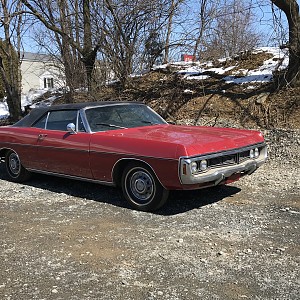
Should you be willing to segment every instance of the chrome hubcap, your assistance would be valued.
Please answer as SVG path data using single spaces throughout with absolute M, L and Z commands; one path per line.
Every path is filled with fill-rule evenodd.
M 154 191 L 154 187 L 153 178 L 147 173 L 143 171 L 136 171 L 130 178 L 130 182 L 129 182 L 131 193 L 132 191 L 133 196 L 143 202 L 149 200 L 152 196 Z
M 140 193 L 145 193 L 146 189 L 146 185 L 144 181 L 140 179 L 138 179 L 137 181 L 136 179 L 135 186 L 136 190 Z
M 20 171 L 20 163 L 18 155 L 14 153 L 12 153 L 9 158 L 9 168 L 12 174 L 14 175 L 18 175 Z

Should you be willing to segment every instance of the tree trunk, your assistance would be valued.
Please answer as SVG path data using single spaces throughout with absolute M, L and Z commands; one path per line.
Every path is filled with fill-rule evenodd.
M 271 0 L 278 8 L 284 12 L 287 18 L 289 27 L 289 42 L 288 46 L 289 50 L 289 63 L 287 71 L 283 79 L 282 84 L 294 87 L 300 87 L 300 23 L 299 6 L 296 0 Z
M 207 10 L 207 0 L 202 0 L 200 3 L 200 7 L 199 18 L 200 24 L 199 33 L 196 39 L 195 45 L 194 47 L 193 56 L 195 60 L 200 59 L 199 55 L 197 55 L 199 52 L 199 46 L 203 37 L 204 32 L 207 24 L 206 18 Z
M 15 122 L 19 120 L 22 116 L 21 103 L 20 78 L 20 71 L 16 70 L 20 66 L 19 61 L 19 56 L 20 48 L 17 53 L 11 43 L 11 28 L 12 18 L 9 11 L 8 4 L 6 0 L 1 0 L 1 4 L 3 12 L 3 18 L 1 21 L 4 31 L 5 39 L 2 45 L 3 58 L 0 55 L 0 73 L 5 89 L 7 99 L 6 99 L 9 110 L 10 116 L 11 121 Z M 18 19 L 16 28 L 17 34 L 17 39 L 20 43 L 20 28 L 21 16 L 19 16 L 19 21 Z M 6 63 L 6 67 L 4 67 L 4 60 Z M 21 7 L 18 4 L 17 9 Z M 19 43 L 17 46 L 20 47 Z
M 169 56 L 170 44 L 171 30 L 172 32 L 173 18 L 175 13 L 176 3 L 175 5 L 175 0 L 172 0 L 171 6 L 170 9 L 169 17 L 168 22 L 167 32 L 165 44 L 165 53 L 163 61 L 164 64 L 167 64 L 169 61 Z
M 18 88 L 12 85 L 9 81 L 7 77 L 7 72 L 5 72 L 2 61 L 2 59 L 0 56 L 0 71 L 1 77 L 5 87 L 6 93 L 6 99 L 9 111 L 10 117 L 11 122 L 15 122 L 19 120 L 22 114 L 20 97 L 19 93 Z
M 90 0 L 83 0 L 83 8 L 84 30 L 84 40 L 83 55 L 82 60 L 85 66 L 87 78 L 88 91 L 91 91 L 92 87 L 92 78 L 94 66 L 96 58 L 96 53 L 98 52 L 94 50 L 92 46 L 92 36 L 90 20 Z
M 81 59 L 85 67 L 86 74 L 87 78 L 87 83 L 88 91 L 91 92 L 92 88 L 92 83 L 94 66 L 96 61 L 96 56 L 98 49 L 93 49 L 95 50 L 90 50 L 86 52 L 84 52 Z

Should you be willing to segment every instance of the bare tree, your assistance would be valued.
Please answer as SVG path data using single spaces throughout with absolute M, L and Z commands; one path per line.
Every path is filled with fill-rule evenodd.
M 64 77 L 68 91 L 66 94 L 66 98 L 67 102 L 72 102 L 73 98 L 73 91 L 76 89 L 81 88 L 86 86 L 85 68 L 81 58 L 81 56 L 77 49 L 72 46 L 67 38 L 54 31 L 50 30 L 46 27 L 44 29 L 39 26 L 35 31 L 35 35 L 34 39 L 39 46 L 50 55 L 53 57 L 53 64 L 60 70 Z M 72 3 L 66 0 L 60 0 L 56 2 L 50 2 L 44 6 L 44 12 L 46 12 L 53 23 L 57 22 L 59 27 L 79 45 L 80 45 L 80 27 L 81 21 L 79 17 L 80 15 L 78 0 L 76 0 Z
M 206 42 L 206 36 L 205 38 L 206 31 L 208 31 L 217 14 L 217 9 L 220 1 L 200 0 L 198 1 L 199 7 L 199 11 L 197 15 L 196 22 L 195 22 L 197 25 L 195 37 L 195 43 L 194 47 L 193 56 L 196 58 L 201 56 L 202 49 Z
M 153 51 L 154 40 L 158 37 L 161 26 L 160 20 L 162 13 L 158 11 L 163 9 L 162 1 L 156 0 L 147 1 L 139 0 L 124 0 L 120 1 L 108 0 L 104 0 L 102 6 L 95 9 L 97 16 L 93 19 L 98 20 L 99 30 L 104 33 L 100 52 L 102 52 L 104 58 L 108 60 L 115 75 L 120 81 L 122 87 L 127 87 L 129 76 L 138 66 L 144 66 L 148 63 L 142 60 L 147 56 L 145 54 L 146 48 L 151 46 Z M 157 49 L 158 43 L 155 50 L 157 55 L 163 51 L 163 48 Z
M 108 69 L 107 73 L 113 72 L 120 81 L 122 86 L 126 86 L 129 76 L 137 66 L 144 66 L 145 50 L 151 43 L 153 51 L 154 39 L 160 36 L 161 24 L 166 21 L 165 4 L 168 0 L 153 0 L 149 1 L 137 0 L 104 0 L 100 1 L 86 0 L 60 0 L 56 2 L 49 0 L 21 0 L 35 17 L 43 23 L 47 29 L 51 31 L 60 51 L 60 55 L 65 68 L 67 85 L 71 87 L 74 83 L 74 74 L 78 73 L 79 66 L 78 53 L 85 68 L 89 90 L 91 89 L 93 72 L 98 75 L 106 73 L 99 69 Z M 164 49 L 156 47 L 155 51 L 158 58 Z M 97 67 L 95 67 L 97 57 Z M 97 84 L 101 84 L 98 79 Z M 153 52 L 151 57 L 153 61 Z
M 92 35 L 91 20 L 91 0 L 83 0 L 79 2 L 76 0 L 71 1 L 63 0 L 57 1 L 59 11 L 57 17 L 55 7 L 56 3 L 50 0 L 33 1 L 21 0 L 33 15 L 44 24 L 44 26 L 53 32 L 57 38 L 60 38 L 61 47 L 61 51 L 64 57 L 64 61 L 67 70 L 68 68 L 67 61 L 72 49 L 76 49 L 80 55 L 81 61 L 84 63 L 88 90 L 91 90 L 92 86 L 92 75 L 96 60 L 97 53 L 100 47 L 100 37 Z M 75 23 L 70 23 L 70 16 L 74 16 Z M 75 33 L 73 33 L 73 25 L 78 27 L 75 27 Z M 79 22 L 80 15 L 82 17 L 80 25 Z M 60 22 L 56 21 L 60 18 Z
M 300 86 L 300 21 L 299 6 L 296 0 L 271 0 L 272 3 L 285 13 L 288 21 L 289 29 L 289 42 L 288 46 L 289 52 L 289 64 L 282 84 L 292 86 Z
M 135 53 L 135 49 L 138 38 L 143 25 L 142 19 L 144 16 L 142 9 L 136 1 L 127 1 L 126 6 L 122 3 L 114 3 L 110 0 L 104 0 L 105 6 L 105 14 L 106 18 L 104 21 L 105 25 L 105 43 L 103 49 L 105 53 L 111 61 L 113 69 L 120 81 L 122 86 L 125 87 L 129 76 L 132 72 L 133 66 L 133 58 Z
M 64 67 L 64 71 L 66 80 L 66 84 L 70 90 L 70 95 L 69 100 L 72 101 L 72 93 L 74 89 L 84 86 L 84 65 L 81 59 L 80 54 L 76 48 L 72 47 L 67 38 L 58 34 L 57 32 L 54 32 L 55 39 L 56 43 L 59 47 L 60 55 L 62 63 Z M 63 31 L 67 33 L 79 46 L 80 43 L 80 38 L 79 5 L 78 0 L 74 1 L 70 6 L 70 2 L 66 0 L 58 0 L 59 16 L 59 22 Z M 91 49 L 92 47 L 91 43 L 90 45 Z
M 5 88 L 5 92 L 11 120 L 16 121 L 20 118 L 22 113 L 21 106 L 21 82 L 20 63 L 22 16 L 21 5 L 19 1 L 12 3 L 6 0 L 1 0 L 1 12 L 0 23 L 4 30 L 4 40 L 1 40 L 0 47 L 0 73 L 3 84 Z M 16 45 L 13 45 L 12 37 L 16 37 Z
M 258 45 L 259 36 L 252 27 L 253 23 L 253 15 L 250 7 L 246 5 L 245 1 L 230 0 L 232 1 L 226 1 L 225 5 L 221 7 L 218 11 L 213 30 L 210 40 L 207 45 L 207 52 L 211 57 L 232 56 L 240 52 L 251 50 Z
M 156 63 L 161 63 L 163 55 L 164 45 L 163 41 L 158 30 L 152 30 L 150 29 L 149 33 L 145 41 L 144 57 L 141 65 L 146 67 L 148 70 L 152 68 Z
M 170 62 L 169 61 L 169 57 L 171 45 L 171 35 L 174 24 L 173 25 L 175 15 L 180 5 L 180 4 L 184 2 L 184 0 L 171 0 L 170 3 L 168 3 L 166 4 L 170 6 L 169 7 L 167 12 L 168 16 L 167 21 L 167 26 L 165 42 L 165 47 L 164 45 L 165 50 L 163 62 L 166 63 Z

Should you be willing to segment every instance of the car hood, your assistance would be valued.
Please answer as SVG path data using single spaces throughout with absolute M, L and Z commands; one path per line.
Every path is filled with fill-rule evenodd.
M 167 125 L 158 125 L 122 130 L 122 134 L 118 129 L 118 132 L 110 131 L 113 135 L 122 135 L 122 137 L 127 137 L 131 139 L 137 139 L 172 144 L 176 145 L 179 157 L 185 155 L 190 156 L 211 153 L 233 149 L 239 148 L 254 144 L 259 143 L 264 141 L 262 134 L 258 131 L 237 129 L 193 126 L 182 126 L 165 124 Z

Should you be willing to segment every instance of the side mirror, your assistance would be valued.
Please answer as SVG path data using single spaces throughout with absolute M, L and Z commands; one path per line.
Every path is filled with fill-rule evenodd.
M 69 123 L 67 126 L 67 131 L 72 134 L 76 134 L 77 132 L 76 131 L 76 127 L 74 123 Z

